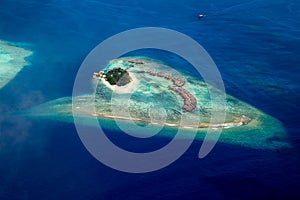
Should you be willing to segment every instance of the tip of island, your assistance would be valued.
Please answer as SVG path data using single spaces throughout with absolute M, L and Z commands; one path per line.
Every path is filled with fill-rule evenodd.
M 28 64 L 28 62 L 24 59 L 32 54 L 32 52 L 21 47 L 20 47 L 16 44 L 1 40 L 0 41 L 0 89 L 7 85 L 22 69 L 22 68 Z

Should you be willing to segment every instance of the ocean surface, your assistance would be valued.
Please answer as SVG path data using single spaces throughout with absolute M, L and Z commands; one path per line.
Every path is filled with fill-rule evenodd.
M 0 90 L 0 200 L 29 199 L 194 199 L 300 199 L 300 137 L 299 133 L 300 115 L 299 101 L 300 97 L 300 67 L 300 1 L 296 0 L 226 0 L 199 1 L 135 0 L 63 0 L 30 0 L 26 1 L 0 0 L 0 40 L 10 41 L 32 51 L 33 55 L 26 59 L 32 64 L 25 67 L 10 83 Z M 74 124 L 50 120 L 34 119 L 13 115 L 17 112 L 60 97 L 71 96 L 76 73 L 87 54 L 98 44 L 113 35 L 129 29 L 148 26 L 170 28 L 188 35 L 200 43 L 208 52 L 214 60 L 222 75 L 227 93 L 244 101 L 281 121 L 293 148 L 275 151 L 259 150 L 219 143 L 205 159 L 197 159 L 201 141 L 195 141 L 186 153 L 178 160 L 168 167 L 156 172 L 141 174 L 129 174 L 113 170 L 100 163 L 89 154 L 78 137 Z M 165 138 L 158 139 L 147 144 L 135 142 L 112 131 L 112 140 L 136 150 L 158 148 L 169 140 Z M 174 67 L 189 68 L 174 57 L 152 52 L 148 56 L 160 59 Z M 206 17 L 198 20 L 199 13 L 204 13 Z

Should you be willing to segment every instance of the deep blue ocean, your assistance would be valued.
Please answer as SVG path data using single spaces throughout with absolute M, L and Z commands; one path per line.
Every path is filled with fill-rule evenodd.
M 27 59 L 31 64 L 23 69 L 9 84 L 0 91 L 0 114 L 5 117 L 0 123 L 0 200 L 31 199 L 45 200 L 52 199 L 174 199 L 300 199 L 300 110 L 299 106 L 300 96 L 300 0 L 294 0 L 178 0 L 174 1 L 160 0 L 31 0 L 0 0 L 0 39 L 19 43 L 35 53 Z M 200 43 L 208 52 L 216 63 L 222 75 L 227 92 L 276 118 L 282 122 L 293 148 L 275 151 L 259 150 L 219 143 L 206 159 L 198 159 L 198 153 L 201 142 L 196 140 L 190 148 L 178 161 L 160 171 L 143 174 L 129 174 L 116 171 L 105 166 L 92 157 L 83 146 L 76 132 L 74 124 L 14 116 L 14 113 L 54 99 L 71 95 L 76 74 L 83 60 L 94 47 L 112 35 L 129 29 L 148 26 L 170 28 L 188 35 Z M 131 143 L 121 136 L 118 142 L 137 148 L 144 148 L 145 143 Z M 164 57 L 158 53 L 155 57 L 176 66 L 176 61 Z M 198 13 L 205 13 L 206 17 L 198 20 Z M 160 138 L 155 144 L 164 143 L 166 139 Z

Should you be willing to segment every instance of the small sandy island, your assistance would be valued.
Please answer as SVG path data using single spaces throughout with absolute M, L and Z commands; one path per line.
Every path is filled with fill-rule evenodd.
M 98 78 L 100 79 L 105 86 L 109 88 L 113 91 L 117 93 L 124 93 L 122 94 L 128 93 L 132 93 L 139 84 L 139 80 L 138 80 L 133 72 L 128 72 L 130 78 L 130 82 L 125 85 L 121 86 L 115 85 L 111 85 L 110 82 L 105 79 L 105 77 Z

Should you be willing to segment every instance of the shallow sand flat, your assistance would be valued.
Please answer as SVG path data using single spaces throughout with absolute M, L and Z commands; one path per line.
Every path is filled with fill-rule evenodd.
M 249 110 L 257 117 L 251 120 L 251 122 L 245 125 L 236 126 L 232 126 L 223 129 L 219 142 L 247 147 L 257 149 L 264 149 L 275 150 L 285 148 L 290 148 L 291 146 L 280 122 L 276 119 L 254 108 L 247 104 L 240 102 L 245 110 Z M 31 117 L 37 117 L 40 119 L 64 121 L 62 122 L 73 123 L 72 101 L 72 97 L 66 97 L 57 99 L 35 107 L 20 114 Z M 96 117 L 104 128 L 110 128 L 114 129 L 115 124 L 113 120 L 121 120 L 124 124 L 127 120 L 123 117 L 117 117 L 107 112 L 100 113 L 93 113 L 90 109 L 90 102 L 91 97 L 76 97 L 78 104 L 76 107 L 76 114 L 81 116 L 80 124 L 81 123 L 89 126 L 92 118 Z M 166 137 L 174 137 L 174 132 L 179 128 L 177 123 L 166 122 L 161 136 Z M 207 128 L 198 128 L 196 139 L 202 141 L 206 133 Z M 185 134 L 181 139 L 189 138 L 194 135 L 188 131 L 192 128 L 188 126 L 182 126 L 185 130 Z M 144 120 L 133 118 L 132 120 L 138 123 L 150 125 Z M 154 127 L 160 124 L 149 124 Z M 140 134 L 148 134 L 144 132 Z M 84 101 L 81 99 L 87 99 Z
M 32 54 L 32 52 L 23 48 L 15 46 L 5 41 L 0 40 L 0 89 L 4 87 L 10 81 L 21 71 L 23 67 L 27 65 L 29 63 L 24 59 Z
M 227 94 L 226 118 L 224 123 L 218 124 L 210 124 L 212 109 L 207 87 L 212 87 L 205 84 L 197 79 L 181 73 L 172 72 L 163 64 L 150 59 L 145 59 L 146 65 L 131 66 L 128 70 L 136 77 L 139 82 L 133 82 L 139 86 L 130 96 L 130 100 L 126 100 L 127 94 L 120 93 L 114 101 L 109 100 L 109 95 L 103 95 L 103 93 L 111 93 L 116 91 L 104 84 L 98 84 L 98 87 L 94 95 L 88 95 L 77 97 L 64 97 L 35 107 L 22 113 L 29 116 L 43 117 L 46 119 L 52 119 L 69 122 L 73 122 L 73 114 L 81 118 L 80 122 L 89 125 L 89 119 L 96 118 L 109 128 L 114 128 L 113 121 L 118 119 L 124 123 L 130 119 L 137 123 L 153 126 L 164 125 L 164 130 L 161 135 L 167 137 L 173 137 L 173 131 L 179 128 L 184 128 L 186 133 L 181 137 L 186 138 L 192 137 L 189 130 L 196 128 L 193 121 L 181 121 L 183 114 L 189 116 L 192 120 L 197 118 L 198 128 L 197 139 L 202 140 L 205 135 L 208 126 L 217 129 L 224 128 L 219 141 L 229 144 L 233 144 L 258 149 L 276 149 L 290 147 L 286 134 L 281 124 L 278 120 L 243 102 Z M 189 90 L 194 95 L 198 102 L 197 108 L 193 112 L 185 113 L 182 110 L 182 106 L 183 100 L 174 93 L 168 89 L 168 85 L 172 83 L 168 80 L 155 76 L 150 76 L 144 73 L 138 73 L 141 70 L 150 70 L 162 71 L 184 79 L 186 82 L 185 88 Z M 128 67 L 126 61 L 131 58 L 118 59 L 110 62 L 109 67 L 120 66 L 120 62 L 124 64 L 124 68 Z M 155 110 L 158 114 L 153 122 L 149 114 L 152 108 L 159 108 Z M 164 117 L 159 114 L 160 107 L 164 107 L 166 116 L 165 121 L 161 120 Z M 130 116 L 126 115 L 126 109 L 130 109 Z M 114 112 L 112 108 L 116 109 L 119 112 Z M 122 104 L 127 101 L 127 104 Z

